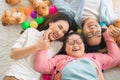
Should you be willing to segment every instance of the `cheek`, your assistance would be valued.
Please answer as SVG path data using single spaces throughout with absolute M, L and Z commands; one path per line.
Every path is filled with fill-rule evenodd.
M 71 51 L 73 49 L 68 45 L 66 45 L 66 49 L 65 50 L 68 55 Z

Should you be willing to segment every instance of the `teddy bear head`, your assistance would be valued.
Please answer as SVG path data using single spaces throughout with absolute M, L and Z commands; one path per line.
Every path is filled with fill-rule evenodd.
M 6 26 L 12 24 L 20 24 L 26 20 L 26 15 L 22 12 L 16 11 L 16 9 L 14 9 L 10 11 L 8 10 L 4 11 L 4 12 L 1 18 L 2 24 L 4 26 Z
M 119 28 L 120 28 L 120 19 L 116 19 L 118 20 L 115 20 L 114 25 L 115 26 Z
M 20 3 L 21 0 L 5 0 L 6 3 L 11 5 L 15 5 L 19 3 Z
M 50 2 L 49 0 L 30 0 L 30 2 L 31 2 L 33 7 L 36 11 L 39 17 L 40 15 L 40 17 L 43 16 L 47 16 L 49 14 L 49 10 Z
M 111 30 L 115 27 L 116 27 L 120 28 L 120 19 L 118 19 L 114 21 L 113 25 L 110 25 L 109 28 Z M 119 47 L 120 47 L 120 37 L 116 36 L 113 35 L 116 42 Z

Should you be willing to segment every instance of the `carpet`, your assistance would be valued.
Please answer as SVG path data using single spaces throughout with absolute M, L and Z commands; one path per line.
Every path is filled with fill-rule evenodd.
M 16 40 L 20 35 L 20 33 L 22 29 L 20 25 L 13 25 L 5 27 L 3 26 L 2 25 L 0 20 L 0 80 L 2 80 L 2 79 L 5 74 L 5 73 L 9 68 L 13 61 L 13 60 L 10 59 L 10 50 L 12 46 L 15 42 Z M 115 68 L 107 70 L 108 71 L 103 72 L 106 80 L 120 80 L 120 75 L 119 77 L 120 73 L 120 71 L 116 66 Z M 9 5 L 5 3 L 5 0 L 0 0 L 0 18 L 2 14 L 3 14 L 4 10 L 8 10 L 12 8 L 14 7 Z M 113 0 L 113 3 L 115 12 L 119 12 L 120 14 L 120 5 L 119 7 L 120 3 L 120 0 Z M 21 0 L 21 3 L 16 6 L 13 6 L 15 7 L 19 6 L 20 5 L 30 5 L 28 1 L 29 0 Z

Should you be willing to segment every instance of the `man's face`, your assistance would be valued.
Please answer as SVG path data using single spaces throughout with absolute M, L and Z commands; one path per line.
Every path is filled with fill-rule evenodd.
M 83 33 L 87 41 L 87 44 L 91 46 L 95 46 L 100 44 L 101 40 L 101 35 L 102 31 L 101 33 L 101 28 L 99 24 L 96 20 L 97 19 L 92 18 L 89 18 L 85 19 L 83 27 Z

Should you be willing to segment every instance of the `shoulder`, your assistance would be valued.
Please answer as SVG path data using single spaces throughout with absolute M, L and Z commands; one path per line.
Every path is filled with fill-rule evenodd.
M 28 28 L 25 32 L 29 33 L 27 34 L 31 36 L 33 35 L 37 35 L 35 36 L 40 35 L 41 35 L 45 32 L 43 31 L 38 31 L 37 29 L 33 28 Z

